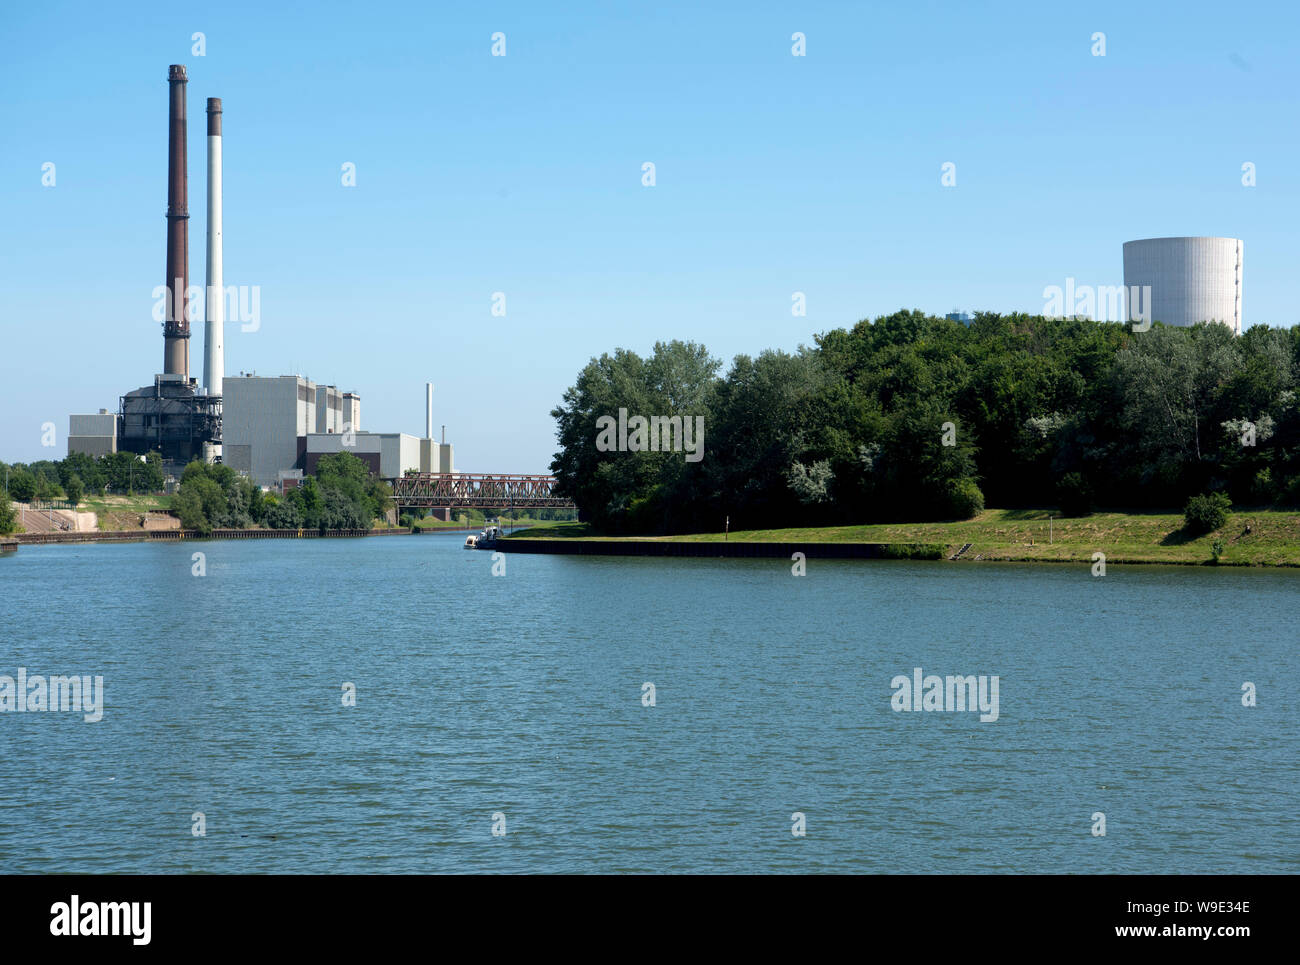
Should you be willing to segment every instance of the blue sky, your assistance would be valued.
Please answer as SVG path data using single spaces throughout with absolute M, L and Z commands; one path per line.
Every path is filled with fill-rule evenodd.
M 205 97 L 224 98 L 225 284 L 261 287 L 260 331 L 227 324 L 227 372 L 299 373 L 361 394 L 363 428 L 423 434 L 425 381 L 435 382 L 435 423 L 447 425 L 461 471 L 546 471 L 555 448 L 551 410 L 587 359 L 620 346 L 646 353 L 657 339 L 696 339 L 721 358 L 808 343 L 816 333 L 902 308 L 1041 312 L 1046 285 L 1122 283 L 1122 241 L 1164 235 L 1226 235 L 1245 239 L 1245 323 L 1300 322 L 1291 282 L 1297 245 L 1300 62 L 1294 54 L 1299 15 L 1294 4 L 1012 4 L 577 4 L 309 4 L 222 4 L 4 4 L 0 24 L 0 459 L 62 458 L 69 413 L 109 408 L 161 368 L 162 340 L 151 293 L 164 277 L 167 64 L 188 65 L 191 283 L 204 279 Z M 202 323 L 195 323 L 191 367 L 201 371 Z M 41 448 L 43 422 L 57 425 L 57 447 Z M 791 315 L 792 292 L 806 292 L 807 316 Z M 493 32 L 506 34 L 506 57 L 491 57 Z M 1241 165 L 1255 163 L 1258 185 L 1242 187 Z M 356 164 L 356 187 L 341 186 L 342 163 Z M 793 32 L 806 34 L 806 57 L 791 56 Z M 956 164 L 956 187 L 940 185 L 943 163 Z M 506 317 L 490 314 L 495 291 L 506 293 Z M 1094 32 L 1106 33 L 1106 57 L 1092 56 Z M 55 162 L 56 186 L 41 186 L 44 162 Z M 645 161 L 656 164 L 656 186 L 641 185 Z M 205 56 L 191 54 L 194 32 L 205 33 Z

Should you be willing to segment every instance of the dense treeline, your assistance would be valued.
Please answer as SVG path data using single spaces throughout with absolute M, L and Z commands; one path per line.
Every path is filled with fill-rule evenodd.
M 581 518 L 608 532 L 679 532 L 721 529 L 728 516 L 732 527 L 968 518 L 988 505 L 1054 507 L 1079 515 L 1095 506 L 1180 508 L 1197 492 L 1224 492 L 1240 505 L 1300 505 L 1300 414 L 1295 389 L 1300 363 L 1300 330 L 1255 326 L 1237 338 L 1222 324 L 1133 332 L 1120 323 L 979 313 L 970 325 L 906 311 L 823 334 L 799 352 L 738 356 L 724 376 L 719 362 L 697 343 L 657 343 L 649 359 L 621 349 L 591 360 L 555 410 L 560 448 L 552 465 L 562 492 L 577 501 Z M 604 416 L 617 417 L 620 407 L 628 413 L 627 451 L 650 440 L 637 437 L 632 416 L 702 416 L 705 433 L 701 461 L 689 462 L 682 452 L 618 451 L 597 444 Z
M 102 496 L 108 493 L 126 494 L 155 492 L 163 488 L 164 476 L 160 454 L 152 453 L 146 457 L 128 453 L 114 453 L 97 458 L 74 452 L 62 461 L 42 460 L 28 464 L 0 462 L 0 476 L 3 480 L 4 491 L 0 498 L 0 536 L 12 533 L 17 527 L 18 517 L 10 502 L 26 503 L 65 500 L 75 508 L 87 495 Z
M 393 506 L 389 485 L 371 476 L 365 462 L 348 452 L 322 456 L 313 476 L 307 476 L 299 487 L 291 490 L 282 498 L 271 492 L 263 493 L 256 485 L 227 466 L 192 462 L 185 470 L 172 506 L 183 527 L 206 534 L 217 528 L 248 528 L 259 526 L 275 529 L 339 530 L 368 529 Z
M 72 453 L 61 461 L 43 460 L 28 464 L 16 463 L 12 465 L 0 462 L 0 475 L 4 476 L 9 499 L 25 502 L 65 499 L 75 505 L 86 495 L 102 496 L 107 493 L 124 494 L 157 492 L 163 488 L 164 478 L 161 456 L 156 452 L 144 457 L 132 453 L 120 452 L 96 458 L 82 453 Z

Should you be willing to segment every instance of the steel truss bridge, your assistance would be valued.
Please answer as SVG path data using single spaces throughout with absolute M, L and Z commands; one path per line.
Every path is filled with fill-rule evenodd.
M 552 476 L 508 474 L 424 473 L 409 472 L 395 482 L 393 489 L 393 500 L 398 507 L 433 508 L 471 507 L 490 508 L 577 508 L 572 500 L 556 496 L 554 492 L 556 481 Z

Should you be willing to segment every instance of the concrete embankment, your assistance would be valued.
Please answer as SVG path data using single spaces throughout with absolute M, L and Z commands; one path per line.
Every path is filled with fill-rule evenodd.
M 373 530 L 341 530 L 322 533 L 316 530 L 216 529 L 206 536 L 195 530 L 137 530 L 73 533 L 25 533 L 15 536 L 17 543 L 40 544 L 103 542 L 173 541 L 190 540 L 349 538 L 390 535 L 410 535 L 410 529 L 397 528 Z
M 94 532 L 97 525 L 96 513 L 91 512 L 80 512 L 68 509 L 40 508 L 33 508 L 20 503 L 12 504 L 18 514 L 17 524 L 27 533 Z
M 545 539 L 507 538 L 498 541 L 493 548 L 506 552 L 546 554 L 724 558 L 780 558 L 788 560 L 797 552 L 810 559 L 942 559 L 945 547 L 931 544 L 776 542 L 638 540 L 630 539 Z

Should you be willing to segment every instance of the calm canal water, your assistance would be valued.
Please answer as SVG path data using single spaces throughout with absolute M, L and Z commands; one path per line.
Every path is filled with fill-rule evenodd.
M 461 534 L 415 538 L 25 547 L 0 562 L 0 674 L 103 674 L 106 709 L 98 724 L 73 713 L 0 713 L 0 872 L 1298 872 L 1300 865 L 1297 619 L 1300 572 L 1113 566 L 1099 579 L 1084 566 L 809 561 L 807 577 L 792 577 L 788 561 L 507 556 L 505 576 L 493 576 L 490 553 L 463 551 Z M 894 712 L 891 680 L 918 667 L 932 674 L 999 675 L 999 719 L 989 723 L 970 712 Z M 1242 683 L 1258 688 L 1258 706 L 1242 707 Z M 342 706 L 343 683 L 356 684 L 356 707 Z M 194 577 L 192 553 L 206 553 L 206 576 Z M 793 812 L 805 814 L 806 837 L 792 835 Z M 1106 814 L 1106 836 L 1093 836 L 1094 811 Z M 192 834 L 194 812 L 204 813 L 206 837 Z M 655 684 L 655 706 L 642 705 L 645 682 Z M 498 811 L 507 833 L 492 835 Z

